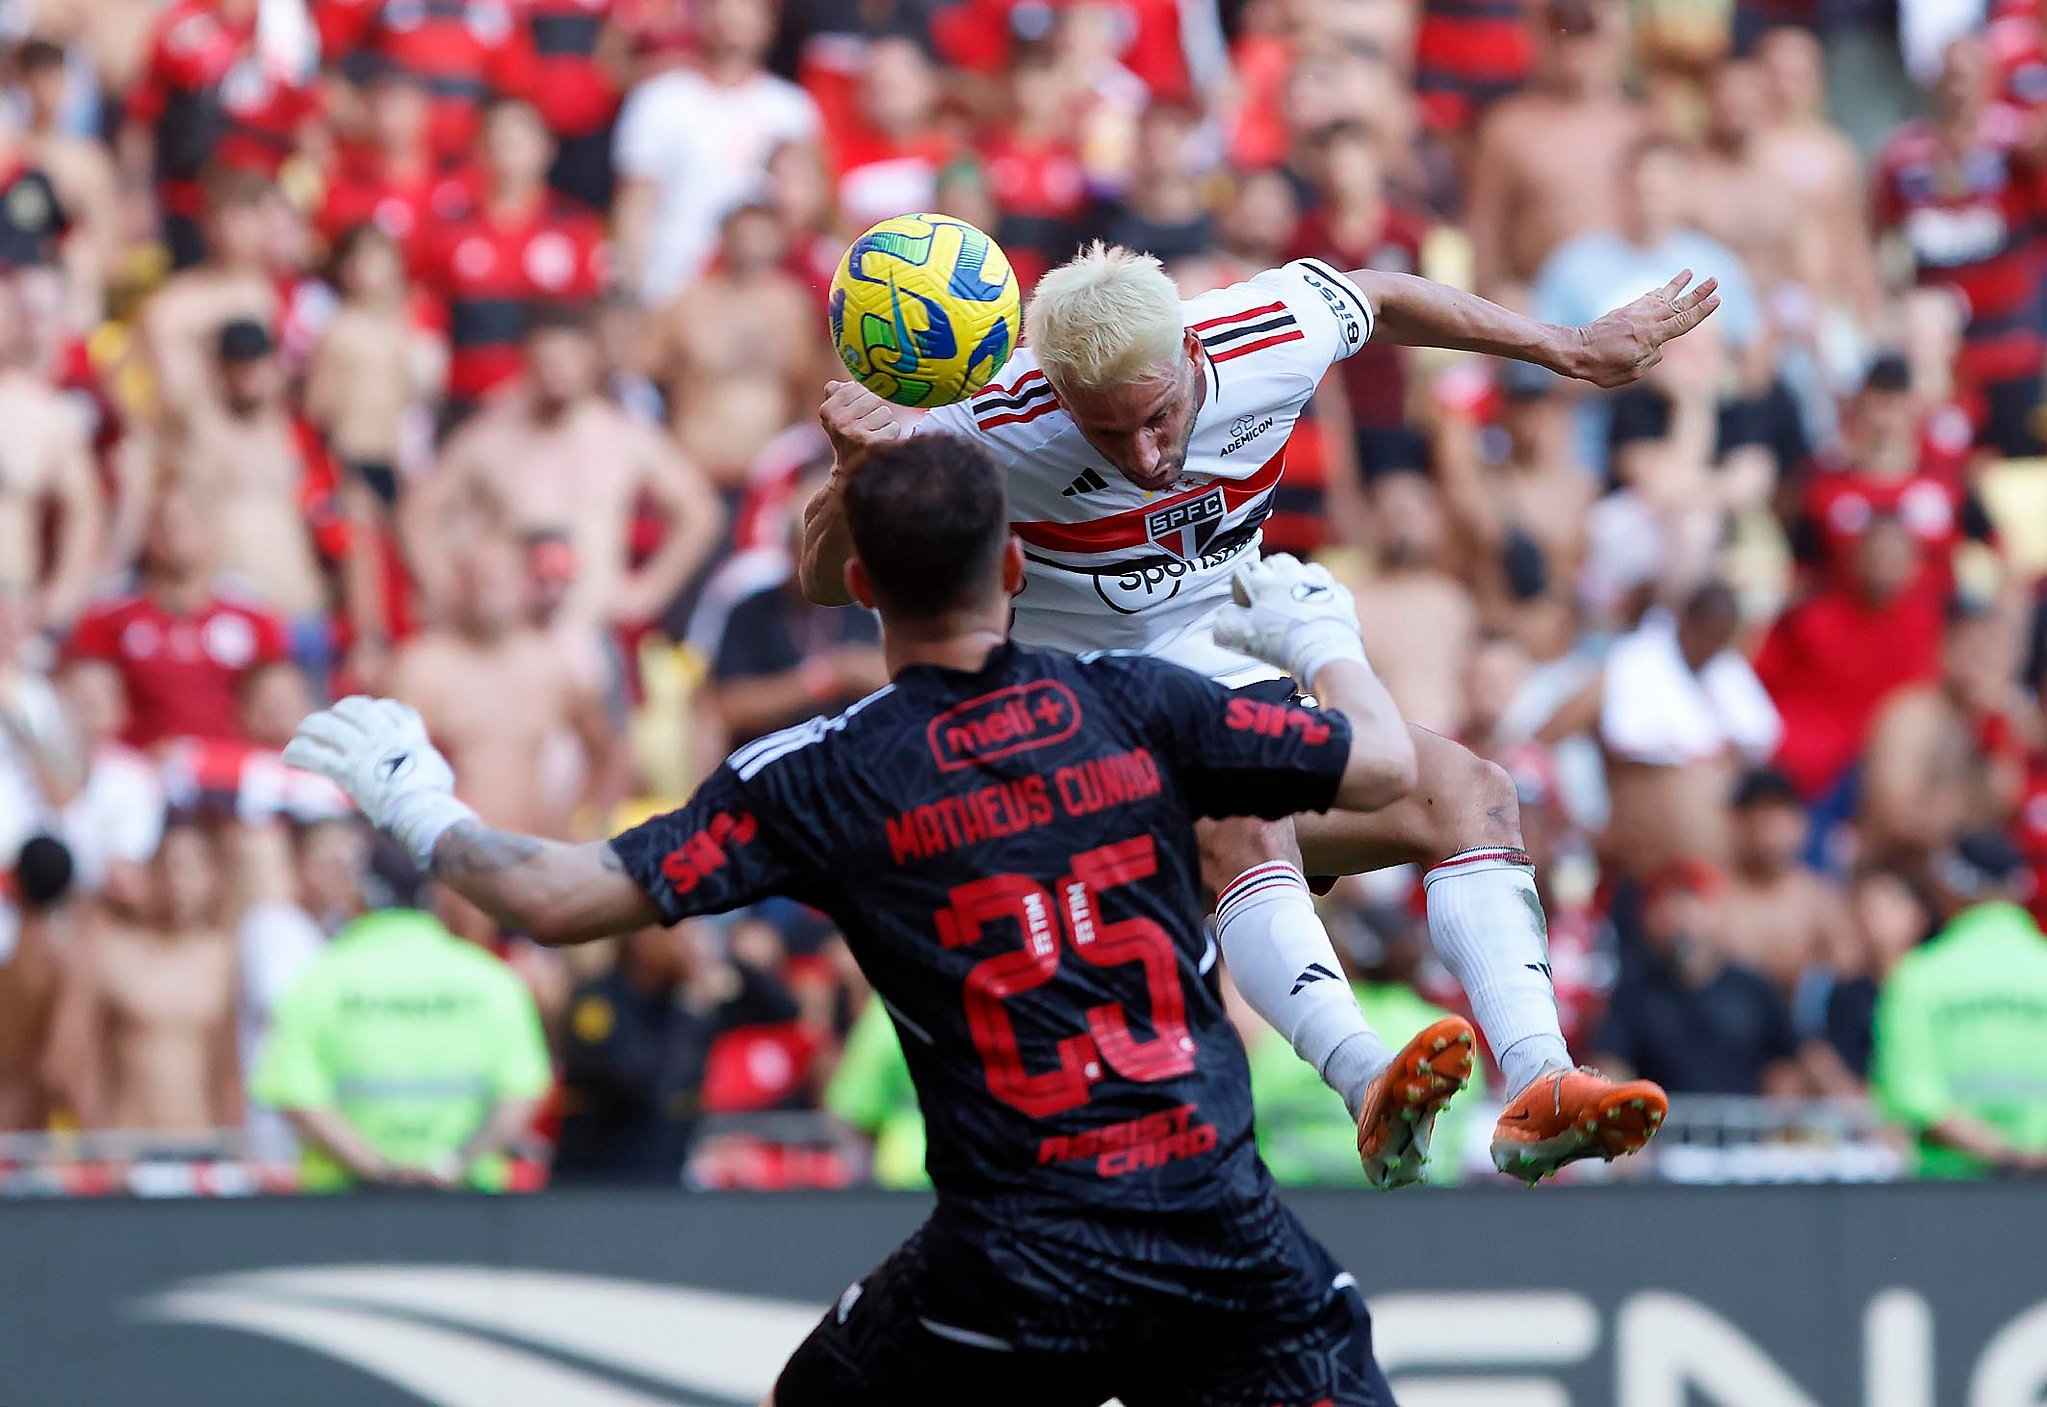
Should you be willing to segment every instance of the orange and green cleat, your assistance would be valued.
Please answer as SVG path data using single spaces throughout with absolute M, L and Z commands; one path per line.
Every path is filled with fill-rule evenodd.
M 1496 1125 L 1490 1153 L 1498 1170 L 1533 1185 L 1571 1162 L 1596 1156 L 1607 1161 L 1639 1151 L 1655 1134 L 1668 1113 L 1668 1097 L 1659 1085 L 1642 1079 L 1616 1083 L 1590 1069 L 1557 1069 L 1535 1079 L 1508 1104 Z
M 1368 1086 L 1358 1124 L 1357 1145 L 1368 1184 L 1388 1190 L 1421 1181 L 1435 1119 L 1442 1106 L 1469 1082 L 1473 1070 L 1474 1036 L 1471 1024 L 1460 1016 L 1447 1016 L 1429 1025 L 1405 1044 L 1390 1063 Z

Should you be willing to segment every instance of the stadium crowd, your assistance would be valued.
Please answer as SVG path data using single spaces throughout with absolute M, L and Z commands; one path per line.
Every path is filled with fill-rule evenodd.
M 1947 1170 L 2038 1170 L 2047 1154 L 2047 941 L 2024 914 L 2047 920 L 2047 465 L 2047 11 L 1558 0 L 15 0 L 0 19 L 0 865 L 0 1131 L 128 1130 L 168 1148 L 195 1130 L 243 1128 L 262 1157 L 309 1146 L 304 1183 L 530 1184 L 542 1174 L 498 1155 L 551 1147 L 552 1177 L 753 1185 L 845 1181 L 867 1160 L 757 1132 L 695 1138 L 702 1115 L 829 1109 L 867 1137 L 882 1181 L 915 1181 L 922 1137 L 890 1029 L 829 926 L 790 902 L 564 957 L 420 886 L 324 782 L 285 769 L 277 750 L 316 701 L 369 689 L 416 705 L 487 822 L 543 835 L 596 836 L 669 804 L 727 748 L 860 699 L 886 677 L 869 616 L 806 604 L 791 571 L 793 514 L 831 458 L 813 413 L 833 368 L 822 295 L 848 238 L 883 215 L 937 208 L 994 232 L 1026 285 L 1090 236 L 1156 252 L 1191 294 L 1293 257 L 1428 273 L 1565 324 L 1585 321 L 1688 268 L 1720 278 L 1723 308 L 1635 389 L 1589 394 L 1534 369 L 1372 347 L 1331 372 L 1294 439 L 1266 546 L 1323 555 L 1356 589 L 1370 655 L 1409 718 L 1462 740 L 1512 773 L 1549 916 L 1554 979 L 1575 1053 L 1694 1094 L 1865 1098 L 1911 1129 L 1943 1127 Z M 1413 875 L 1345 879 L 1326 902 L 1363 1002 L 1396 1038 L 1454 999 L 1427 957 Z M 1341 1106 L 1248 1013 L 1244 1023 L 1275 1168 L 1298 1180 L 1355 1177 Z

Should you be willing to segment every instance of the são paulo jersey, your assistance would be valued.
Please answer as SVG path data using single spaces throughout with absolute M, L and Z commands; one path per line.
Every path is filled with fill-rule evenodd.
M 1228 599 L 1230 574 L 1237 562 L 1256 556 L 1297 417 L 1331 364 L 1355 354 L 1370 338 L 1373 319 L 1368 302 L 1346 276 L 1318 260 L 1302 259 L 1184 302 L 1184 319 L 1205 345 L 1205 390 L 1180 479 L 1163 491 L 1149 492 L 1130 483 L 1087 443 L 1053 394 L 1029 346 L 1017 351 L 1001 385 L 924 417 L 917 430 L 958 434 L 981 443 L 1007 475 L 1010 507 L 1028 562 L 1025 589 L 1015 599 L 1014 637 L 1025 645 L 1066 650 L 1119 649 L 1158 655 L 1233 685 L 1276 676 L 1278 670 L 1215 645 L 1207 627 L 1213 610 Z

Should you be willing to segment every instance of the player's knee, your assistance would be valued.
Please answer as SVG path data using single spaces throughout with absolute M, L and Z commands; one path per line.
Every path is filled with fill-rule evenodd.
M 1235 879 L 1249 869 L 1276 859 L 1298 866 L 1301 860 L 1291 821 L 1267 822 L 1251 818 L 1235 818 L 1198 826 L 1197 833 L 1204 885 L 1211 897 L 1218 895 Z
M 1437 840 L 1438 860 L 1472 848 L 1496 846 L 1519 848 L 1522 844 L 1517 788 L 1510 774 L 1502 766 L 1460 748 L 1445 780 L 1445 803 L 1437 811 L 1453 824 Z

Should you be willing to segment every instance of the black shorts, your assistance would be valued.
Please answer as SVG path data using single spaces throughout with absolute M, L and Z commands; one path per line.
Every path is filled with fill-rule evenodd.
M 848 1288 L 792 1356 L 774 1390 L 778 1407 L 1098 1407 L 1113 1396 L 1127 1407 L 1395 1407 L 1391 1390 L 1372 1356 L 1370 1319 L 1355 1283 L 1289 1216 L 1290 1256 L 1322 1291 L 1308 1303 L 1261 1312 L 1221 1311 L 1193 1293 L 1178 1296 L 1162 1285 L 1142 1300 L 1094 1316 L 1090 1341 L 1057 1349 L 1025 1343 L 1009 1326 L 1032 1312 L 971 1239 L 934 1219 L 863 1280 Z M 1055 1314 L 1088 1318 L 1086 1305 L 1061 1304 Z

